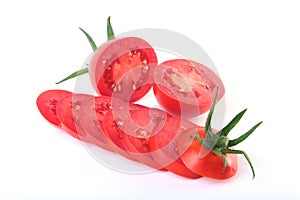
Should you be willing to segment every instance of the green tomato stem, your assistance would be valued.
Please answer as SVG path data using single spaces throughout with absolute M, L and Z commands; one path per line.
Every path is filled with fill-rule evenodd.
M 58 82 L 55 83 L 58 84 L 59 84 L 65 81 L 81 75 L 88 73 L 88 68 L 83 68 L 85 69 L 81 69 L 71 74 L 65 78 Z
M 242 142 L 243 141 L 252 134 L 259 125 L 263 123 L 262 121 L 258 123 L 249 130 L 249 131 L 237 138 L 232 140 L 229 140 L 228 147 L 231 147 L 236 145 Z
M 97 50 L 97 46 L 91 36 L 85 31 L 81 28 L 79 27 L 80 30 L 84 33 L 88 40 L 94 52 L 95 51 Z
M 235 126 L 240 120 L 244 114 L 247 110 L 248 109 L 244 109 L 244 110 L 237 114 L 226 126 L 217 133 L 218 136 L 227 136 L 229 133 Z
M 107 20 L 107 39 L 110 40 L 115 38 L 114 32 L 110 21 L 110 15 Z
M 239 150 L 238 150 L 227 149 L 223 151 L 224 153 L 235 154 L 240 154 L 244 155 L 245 158 L 250 166 L 251 170 L 252 170 L 253 178 L 254 180 L 255 176 L 255 173 L 254 168 L 251 161 L 250 160 L 249 156 L 246 154 L 246 152 Z

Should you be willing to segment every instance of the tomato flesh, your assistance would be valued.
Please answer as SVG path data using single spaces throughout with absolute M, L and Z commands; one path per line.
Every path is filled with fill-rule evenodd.
M 149 91 L 152 86 L 153 75 L 153 71 L 157 64 L 157 58 L 154 50 L 147 42 L 140 38 L 132 37 L 127 37 L 125 38 L 113 39 L 98 48 L 92 57 L 89 67 L 89 72 L 92 83 L 97 92 L 102 95 L 109 96 L 115 95 L 119 98 L 126 101 L 136 101 L 144 96 Z
M 213 97 L 217 86 L 219 87 L 219 92 L 218 101 L 224 96 L 225 91 L 224 86 L 221 80 L 212 70 L 201 64 L 193 61 L 182 59 L 173 59 L 160 64 L 155 72 L 155 83 L 153 87 L 155 96 L 159 104 L 166 109 L 166 111 L 173 115 L 188 118 L 197 116 L 206 112 L 211 106 Z
M 80 110 L 83 101 L 94 96 L 90 95 L 84 94 L 71 94 L 66 96 L 59 101 L 57 103 L 56 107 L 56 111 L 58 118 L 61 123 L 62 129 L 64 130 L 72 136 L 80 140 L 81 139 L 83 138 L 83 134 L 78 127 L 79 126 L 78 119 L 78 114 Z
M 181 134 L 177 142 L 177 148 L 181 155 L 181 159 L 188 168 L 195 173 L 209 178 L 221 180 L 227 179 L 233 177 L 237 172 L 238 167 L 237 160 L 237 156 L 234 154 L 225 154 L 226 158 L 226 169 L 222 172 L 223 166 L 223 161 L 222 157 L 213 153 L 207 148 L 202 146 L 196 138 L 191 138 L 191 135 L 198 133 L 203 140 L 205 137 L 204 127 L 199 127 L 197 128 L 190 129 Z
M 201 177 L 201 176 L 193 172 L 188 168 L 184 164 L 181 159 L 175 143 L 177 138 L 181 133 L 183 131 L 191 128 L 197 126 L 197 125 L 182 119 L 171 117 L 169 117 L 165 124 L 163 129 L 157 134 L 150 139 L 149 144 L 154 159 L 163 165 L 168 170 L 178 175 L 189 178 L 194 179 Z
M 39 110 L 42 116 L 49 122 L 54 125 L 58 127 L 61 127 L 61 124 L 59 118 L 57 117 L 56 106 L 58 101 L 59 101 L 66 96 L 72 94 L 71 92 L 64 90 L 49 90 L 42 92 L 37 98 L 36 103 Z
M 88 99 L 82 103 L 81 108 L 78 114 L 78 118 L 79 126 L 84 134 L 85 140 L 88 140 L 89 142 L 94 144 L 104 149 L 109 151 L 113 151 L 113 149 L 110 143 L 104 134 L 103 127 L 103 121 L 108 112 L 112 109 L 112 97 L 102 96 L 92 98 Z
M 130 119 L 133 123 L 131 126 L 129 121 L 125 119 L 123 124 L 121 128 L 123 128 L 121 135 L 125 148 L 129 151 L 134 158 L 144 164 L 153 168 L 161 170 L 165 170 L 164 166 L 162 165 L 153 158 L 149 143 L 150 138 L 157 134 L 157 133 L 163 129 L 164 123 L 168 116 L 164 111 L 157 109 L 149 108 L 140 106 L 139 108 L 134 110 L 130 111 Z

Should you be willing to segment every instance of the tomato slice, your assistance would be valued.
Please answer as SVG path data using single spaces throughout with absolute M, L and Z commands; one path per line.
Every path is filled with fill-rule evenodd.
M 36 103 L 39 110 L 42 116 L 49 122 L 54 125 L 58 127 L 61 127 L 61 124 L 57 116 L 56 107 L 58 101 L 59 101 L 66 96 L 72 94 L 72 92 L 64 90 L 60 90 L 56 89 L 54 90 L 48 90 L 41 93 L 37 98 Z
M 118 118 L 119 122 L 122 120 L 122 123 L 118 123 L 122 126 L 119 128 L 123 130 L 120 133 L 123 143 L 125 147 L 131 154 L 135 159 L 146 165 L 156 169 L 163 170 L 167 170 L 163 166 L 152 157 L 152 153 L 149 145 L 149 141 L 151 137 L 156 134 L 163 129 L 165 122 L 168 117 L 166 113 L 162 110 L 144 107 L 139 106 L 138 109 L 132 110 L 130 112 L 130 117 L 123 119 Z
M 133 155 L 132 152 L 128 151 L 128 150 L 124 142 L 124 128 L 129 129 L 131 129 L 135 126 L 131 124 L 136 122 L 132 121 L 131 120 L 131 113 L 135 112 L 135 111 L 140 109 L 144 107 L 142 106 L 133 104 L 129 104 L 129 106 L 126 106 L 125 103 L 122 105 L 118 105 L 114 104 L 114 108 L 110 111 L 107 114 L 104 118 L 103 123 L 103 127 L 104 133 L 106 137 L 111 143 L 113 147 L 114 151 L 127 158 L 133 160 L 137 160 L 136 156 Z
M 112 108 L 112 99 L 111 97 L 103 96 L 97 96 L 99 97 L 90 98 L 84 101 L 82 104 L 78 114 L 78 121 L 80 129 L 84 136 L 85 140 L 102 148 L 109 151 L 113 151 L 113 149 L 110 143 L 104 134 L 103 127 L 103 120 L 106 115 Z
M 236 174 L 238 169 L 237 158 L 236 154 L 225 154 L 226 158 L 226 167 L 224 171 L 222 171 L 223 167 L 223 161 L 222 157 L 213 153 L 207 148 L 202 146 L 196 138 L 191 138 L 192 134 L 198 133 L 203 140 L 205 137 L 204 127 L 197 127 L 199 128 L 194 128 L 187 130 L 181 134 L 177 141 L 177 146 L 179 154 L 180 152 L 181 157 L 180 157 L 184 164 L 192 171 L 197 174 L 210 178 L 222 180 L 227 179 L 232 177 Z
M 80 131 L 78 119 L 79 114 L 78 114 L 81 107 L 82 102 L 87 99 L 93 97 L 92 95 L 82 94 L 69 94 L 57 102 L 56 109 L 57 116 L 59 120 L 61 123 L 62 129 L 64 130 L 72 136 L 80 140 L 84 138 L 84 134 Z
M 157 64 L 157 59 L 154 49 L 145 40 L 135 37 L 128 37 L 124 38 L 120 38 L 111 40 L 104 44 L 96 50 L 90 61 L 89 70 L 90 78 L 95 89 L 100 95 L 111 96 L 115 95 L 119 98 L 125 101 L 136 101 L 141 98 L 151 89 L 153 81 L 153 72 Z
M 218 101 L 224 96 L 225 91 L 224 86 L 220 78 L 209 68 L 199 63 L 193 61 L 182 59 L 174 59 L 161 63 L 157 68 L 154 75 L 155 83 L 153 87 L 155 96 L 159 104 L 168 112 L 173 115 L 188 118 L 197 116 L 204 113 L 210 109 L 215 91 L 217 86 L 219 87 L 219 92 Z
M 193 172 L 188 168 L 185 165 L 182 161 L 179 153 L 176 146 L 176 139 L 184 130 L 192 128 L 197 126 L 197 125 L 188 121 L 179 118 L 169 117 L 165 124 L 163 129 L 149 140 L 149 145 L 152 152 L 152 156 L 168 170 L 178 175 L 189 178 L 194 179 L 201 177 L 202 176 Z

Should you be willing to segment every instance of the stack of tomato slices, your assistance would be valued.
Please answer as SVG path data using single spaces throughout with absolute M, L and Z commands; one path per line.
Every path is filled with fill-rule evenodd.
M 37 99 L 37 106 L 42 115 L 48 121 L 55 126 L 61 128 L 75 138 L 95 145 L 105 150 L 117 153 L 129 159 L 159 170 L 167 170 L 182 176 L 193 179 L 201 177 L 203 175 L 194 172 L 185 165 L 177 149 L 182 147 L 178 147 L 177 139 L 185 130 L 189 130 L 197 127 L 197 125 L 189 121 L 171 116 L 162 110 L 143 106 L 136 104 L 123 102 L 123 101 L 106 96 L 95 96 L 84 94 L 77 94 L 63 90 L 47 90 L 39 95 Z M 187 144 L 184 148 L 188 148 Z

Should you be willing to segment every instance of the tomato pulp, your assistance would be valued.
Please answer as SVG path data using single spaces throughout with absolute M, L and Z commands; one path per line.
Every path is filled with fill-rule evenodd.
M 60 121 L 57 116 L 56 108 L 57 102 L 66 96 L 72 94 L 71 92 L 65 90 L 61 90 L 55 89 L 53 90 L 48 90 L 41 93 L 37 98 L 36 103 L 39 110 L 43 117 L 49 122 L 54 125 L 58 127 L 61 127 L 61 125 Z
M 157 65 L 157 59 L 156 54 L 151 45 L 141 38 L 133 37 L 127 37 L 125 38 L 119 38 L 108 41 L 97 49 L 91 59 L 89 66 L 89 72 L 92 83 L 97 93 L 107 96 L 113 96 L 126 101 L 136 101 L 141 98 L 151 89 L 153 81 L 153 72 Z
M 57 102 L 56 108 L 56 112 L 59 120 L 61 123 L 62 129 L 64 130 L 72 136 L 80 140 L 83 139 L 84 136 L 82 131 L 80 131 L 78 119 L 80 109 L 81 109 L 82 102 L 89 98 L 90 98 L 94 97 L 92 95 L 82 94 L 69 94 Z
M 168 112 L 173 115 L 188 118 L 197 116 L 204 113 L 210 109 L 216 88 L 219 87 L 219 92 L 218 101 L 224 96 L 225 90 L 224 86 L 220 78 L 209 68 L 199 63 L 193 61 L 182 59 L 174 59 L 161 63 L 155 71 L 154 78 L 154 84 L 153 88 L 155 96 L 159 104 Z

